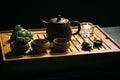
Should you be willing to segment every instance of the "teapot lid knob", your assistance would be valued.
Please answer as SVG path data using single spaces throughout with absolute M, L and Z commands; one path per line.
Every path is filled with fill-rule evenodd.
M 51 23 L 62 24 L 67 23 L 69 20 L 65 18 L 62 18 L 60 14 L 55 18 L 51 18 L 50 21 Z
M 57 18 L 57 22 L 59 22 L 61 19 L 61 15 L 59 14 Z

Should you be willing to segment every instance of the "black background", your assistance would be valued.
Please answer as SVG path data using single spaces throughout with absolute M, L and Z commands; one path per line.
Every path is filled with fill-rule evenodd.
M 50 19 L 51 17 L 55 17 L 59 14 L 60 14 L 64 17 L 68 18 L 70 20 L 77 20 L 81 22 L 88 21 L 92 22 L 102 27 L 116 26 L 120 26 L 120 19 L 119 21 L 120 15 L 119 2 L 114 1 L 110 1 L 108 2 L 104 0 L 105 1 L 98 0 L 94 1 L 90 0 L 86 1 L 87 0 L 1 0 L 0 3 L 0 30 L 2 30 L 13 29 L 16 24 L 20 24 L 25 28 L 38 28 L 43 27 L 40 22 L 41 22 L 42 19 Z M 118 73 L 119 75 L 119 66 L 116 66 L 119 62 L 119 54 L 115 56 L 112 56 L 114 57 L 107 60 L 107 61 L 111 60 L 115 60 L 112 58 L 115 58 L 116 61 L 117 59 L 116 63 L 114 63 L 115 61 L 112 62 L 115 64 L 116 64 L 114 68 L 112 71 L 115 69 Z M 111 76 L 119 77 L 120 76 L 113 73 L 114 75 L 106 76 L 108 75 L 104 75 L 101 77 L 105 76 L 109 77 L 111 80 Z M 69 75 L 71 76 L 70 78 L 75 76 L 78 74 L 77 71 L 75 75 Z M 102 76 L 97 76 L 95 77 L 98 78 Z M 33 77 L 33 75 L 30 78 L 32 77 L 35 78 L 37 75 Z M 110 69 L 108 64 L 107 68 Z M 70 73 L 69 71 L 65 74 L 67 74 Z M 95 70 L 97 69 L 93 69 L 90 71 Z M 95 78 L 93 75 L 92 79 Z M 0 58 L 1 60 L 3 59 L 1 58 Z M 86 68 L 82 69 L 85 70 L 85 69 Z M 95 71 L 96 73 L 98 72 L 96 71 Z M 86 71 L 88 70 L 87 68 Z M 103 60 L 102 58 L 101 60 Z M 46 75 L 45 76 L 46 78 Z M 80 78 L 81 80 L 81 77 Z
M 44 19 L 46 20 L 51 18 L 54 17 L 55 17 L 59 14 L 63 15 L 61 16 L 67 18 L 70 20 L 77 20 L 81 22 L 88 21 L 93 22 L 93 24 L 96 24 L 102 27 L 107 26 L 119 26 L 120 24 L 119 18 L 120 18 L 119 6 L 119 2 L 113 1 L 105 1 L 95 0 L 97 1 L 87 0 L 88 1 L 84 0 L 4 0 L 0 2 L 0 30 L 9 29 L 13 29 L 16 24 L 21 24 L 23 27 L 28 28 L 36 28 L 43 27 L 41 24 L 41 20 Z

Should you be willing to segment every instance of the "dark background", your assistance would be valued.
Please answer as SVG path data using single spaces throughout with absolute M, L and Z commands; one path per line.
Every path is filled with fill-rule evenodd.
M 55 17 L 59 14 L 60 14 L 64 17 L 69 19 L 70 20 L 77 20 L 81 22 L 88 21 L 93 22 L 93 24 L 96 24 L 102 27 L 113 26 L 119 26 L 120 24 L 119 17 L 120 19 L 119 2 L 113 1 L 108 1 L 110 2 L 98 0 L 94 1 L 90 0 L 85 1 L 87 0 L 4 0 L 0 2 L 0 30 L 13 29 L 16 24 L 20 24 L 25 28 L 39 28 L 44 26 L 42 25 L 41 24 L 41 20 L 44 19 L 49 19 L 53 17 Z
M 88 21 L 89 21 L 100 26 L 101 27 L 120 26 L 120 19 L 119 21 L 120 15 L 119 2 L 114 1 L 110 1 L 108 2 L 104 0 L 105 1 L 98 0 L 94 1 L 90 0 L 86 1 L 87 0 L 1 0 L 0 3 L 0 30 L 2 30 L 13 29 L 16 24 L 20 24 L 25 28 L 38 28 L 45 27 L 40 23 L 42 19 L 46 19 L 45 20 L 52 18 L 50 17 L 55 17 L 59 14 L 60 14 L 64 17 L 69 19 L 70 20 L 77 20 L 81 22 Z M 98 64 L 94 64 L 97 65 L 97 66 L 102 65 L 102 67 L 100 66 L 100 70 L 99 68 L 94 68 L 93 66 L 89 68 L 88 67 L 80 68 L 80 70 L 82 70 L 83 73 L 80 75 L 85 75 L 85 78 L 89 78 L 95 79 L 95 77 L 89 72 L 95 72 L 95 76 L 98 72 L 98 76 L 96 76 L 97 79 L 97 77 L 102 79 L 105 76 L 110 79 L 114 76 L 116 77 L 114 78 L 119 77 L 120 71 L 119 66 L 120 68 L 119 61 L 119 54 L 115 55 L 112 55 L 106 59 L 105 59 L 107 56 L 107 54 L 105 58 L 104 55 L 101 60 L 103 61 L 104 63 Z M 63 74 L 63 73 L 55 74 L 59 79 L 59 75 L 63 75 L 63 77 L 75 78 L 77 76 L 78 79 L 78 76 L 81 80 L 81 76 L 78 75 L 78 72 L 80 71 L 77 70 L 73 70 L 72 73 L 69 71 Z M 34 77 L 33 77 L 33 74 L 28 77 L 32 78 L 31 77 L 35 78 L 36 77 L 37 79 L 40 75 L 39 76 L 37 72 Z M 115 63 L 112 66 L 110 65 L 104 64 L 107 63 L 109 64 L 109 59 L 111 64 L 113 63 Z M 94 58 L 98 58 L 93 56 L 91 61 L 91 63 L 93 59 L 95 62 Z M 103 76 L 99 76 L 99 73 L 100 71 L 102 75 Z M 103 72 L 107 72 L 110 74 L 106 75 L 107 73 L 105 73 Z M 47 77 L 45 73 L 45 75 L 41 77 Z M 86 75 L 86 73 L 90 74 L 92 75 Z M 106 65 L 105 69 L 104 70 L 104 65 Z M 21 77 L 20 77 L 16 79 L 23 78 Z M 109 32 L 111 31 L 111 27 L 109 30 L 110 30 Z M 104 62 L 104 60 L 104 59 L 107 61 Z M 97 69 L 99 72 L 96 71 Z M 116 31 L 117 30 L 113 31 L 116 32 Z M 1 60 L 3 59 L 1 58 L 0 58 Z M 54 77 L 52 74 L 51 75 Z M 116 37 L 115 35 L 114 37 Z M 32 70 L 34 70 L 33 68 Z M 31 74 L 30 72 L 29 74 Z M 87 71 L 84 71 L 85 70 Z M 49 78 L 49 75 L 48 76 Z M 66 76 L 67 75 L 69 76 Z

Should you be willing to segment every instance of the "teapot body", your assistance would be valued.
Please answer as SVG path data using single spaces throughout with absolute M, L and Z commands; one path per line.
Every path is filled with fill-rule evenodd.
M 46 27 L 47 40 L 48 39 L 49 41 L 53 41 L 54 38 L 63 37 L 68 38 L 66 39 L 70 40 L 72 35 L 72 30 L 70 26 L 71 26 L 69 22 L 63 24 L 59 24 L 49 23 L 49 26 Z

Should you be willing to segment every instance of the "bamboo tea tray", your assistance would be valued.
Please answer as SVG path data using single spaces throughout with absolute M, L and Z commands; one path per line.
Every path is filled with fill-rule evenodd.
M 96 48 L 92 47 L 92 50 L 88 51 L 85 51 L 81 49 L 82 47 L 81 45 L 82 43 L 86 38 L 80 36 L 80 34 L 79 34 L 72 36 L 71 41 L 70 40 L 71 44 L 70 48 L 66 51 L 61 53 L 55 53 L 49 51 L 51 50 L 49 50 L 45 53 L 36 53 L 38 54 L 34 53 L 36 54 L 32 53 L 31 47 L 25 54 L 17 56 L 11 55 L 10 43 L 9 40 L 12 33 L 11 32 L 13 31 L 2 31 L 0 34 L 0 39 L 2 40 L 0 40 L 2 55 L 3 61 L 10 61 L 19 60 L 34 59 L 50 58 L 59 57 L 76 56 L 80 55 L 95 54 L 109 53 L 116 52 L 120 52 L 120 46 L 106 33 L 97 25 L 94 26 L 96 26 L 94 30 L 94 35 L 86 39 L 89 39 L 93 44 L 93 41 L 94 37 L 98 36 L 98 37 L 102 38 L 103 42 L 102 46 L 98 48 Z M 30 30 L 33 34 L 34 32 L 34 39 L 40 38 L 44 38 L 43 39 L 47 36 L 46 35 L 45 29 L 32 29 L 34 30 Z M 77 30 L 75 29 L 77 28 L 72 28 L 73 31 Z

